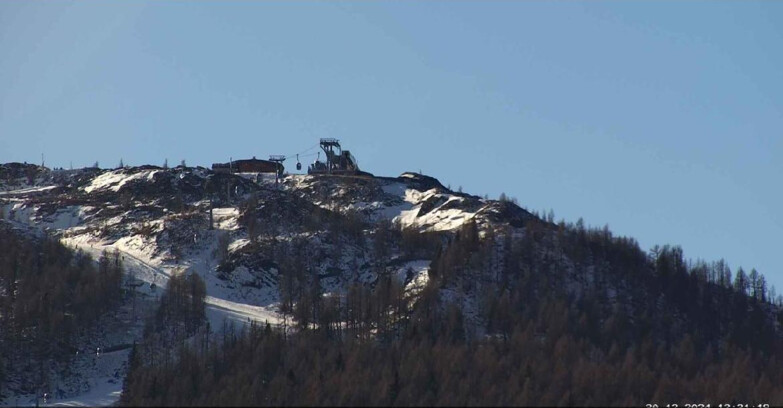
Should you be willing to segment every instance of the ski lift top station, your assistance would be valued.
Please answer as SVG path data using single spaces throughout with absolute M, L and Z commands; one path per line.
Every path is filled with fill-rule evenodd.
M 330 138 L 321 138 L 320 145 L 326 156 L 326 163 L 320 162 L 318 159 L 308 167 L 308 174 L 354 174 L 359 170 L 357 161 L 353 155 L 347 150 L 342 150 L 341 146 L 338 139 Z
M 343 150 L 337 138 L 321 138 L 318 145 L 313 146 L 295 155 L 297 160 L 296 169 L 301 170 L 302 166 L 299 160 L 300 154 L 304 157 L 311 156 L 315 153 L 303 154 L 317 147 L 321 148 L 326 158 L 325 162 L 320 161 L 320 152 L 317 152 L 318 157 L 307 169 L 308 174 L 339 174 L 354 175 L 359 172 L 358 162 L 349 150 Z M 262 173 L 275 173 L 282 175 L 284 168 L 283 163 L 288 157 L 284 155 L 270 155 L 268 160 L 261 160 L 256 158 L 241 160 L 231 160 L 227 163 L 214 163 L 212 167 L 213 171 L 227 173 L 243 173 L 247 172 Z

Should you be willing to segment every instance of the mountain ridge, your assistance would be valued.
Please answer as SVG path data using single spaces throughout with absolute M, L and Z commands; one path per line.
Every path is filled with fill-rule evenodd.
M 253 322 L 305 333 L 310 327 L 348 323 L 318 322 L 328 312 L 349 319 L 346 301 L 358 290 L 377 291 L 398 286 L 400 299 L 408 305 L 396 324 L 432 319 L 455 308 L 458 314 L 447 319 L 456 339 L 506 339 L 513 334 L 513 321 L 534 317 L 524 310 L 546 310 L 551 299 L 565 302 L 574 335 L 605 343 L 604 329 L 626 346 L 644 337 L 668 347 L 684 334 L 703 347 L 716 348 L 724 341 L 761 350 L 773 350 L 780 339 L 782 315 L 777 301 L 759 281 L 758 275 L 733 278 L 723 262 L 687 264 L 679 247 L 660 246 L 647 255 L 632 238 L 614 237 L 607 228 L 597 229 L 540 218 L 508 200 L 490 200 L 448 189 L 433 177 L 405 171 L 399 177 L 304 175 L 285 175 L 279 179 L 257 174 L 221 174 L 202 167 L 137 166 L 116 169 L 48 170 L 37 165 L 0 166 L 0 214 L 3 222 L 22 230 L 44 232 L 69 246 L 98 257 L 103 250 L 116 251 L 124 262 L 126 286 L 154 303 L 178 276 L 196 276 L 204 282 L 205 321 L 215 330 L 227 320 L 243 326 Z M 404 327 L 387 332 L 389 322 L 376 321 L 368 333 L 357 327 L 359 336 L 400 337 Z M 137 329 L 123 339 L 124 344 L 150 343 Z M 417 314 L 430 303 L 440 312 L 424 317 Z M 82 385 L 63 393 L 63 398 L 78 397 Z M 113 372 L 127 370 L 120 358 Z M 303 306 L 326 303 L 308 312 Z M 745 332 L 752 328 L 760 333 L 754 338 Z M 116 381 L 110 391 L 119 392 Z

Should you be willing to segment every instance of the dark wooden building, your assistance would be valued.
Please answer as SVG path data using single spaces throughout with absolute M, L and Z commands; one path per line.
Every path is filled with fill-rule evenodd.
M 212 166 L 212 170 L 216 172 L 229 173 L 274 173 L 276 172 L 282 174 L 284 168 L 282 164 L 267 160 L 256 159 L 255 156 L 251 159 L 245 159 L 237 160 L 227 163 L 214 163 Z

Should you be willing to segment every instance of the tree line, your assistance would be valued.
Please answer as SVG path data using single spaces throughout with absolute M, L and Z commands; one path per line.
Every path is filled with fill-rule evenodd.
M 614 237 L 607 228 L 585 228 L 583 223 L 569 224 L 532 220 L 519 235 L 506 228 L 483 229 L 471 221 L 451 237 L 390 229 L 376 231 L 375 254 L 387 257 L 389 251 L 427 254 L 432 259 L 427 286 L 414 297 L 379 263 L 378 278 L 370 285 L 350 284 L 344 293 L 325 295 L 302 253 L 294 252 L 289 265 L 282 266 L 280 286 L 284 312 L 296 330 L 257 323 L 239 331 L 227 325 L 198 344 L 183 344 L 167 363 L 135 360 L 121 403 L 128 405 L 541 405 L 629 405 L 698 402 L 783 404 L 783 346 L 779 326 L 783 317 L 757 271 L 752 278 L 739 269 L 733 276 L 725 262 L 688 262 L 678 246 L 662 246 L 645 253 L 632 238 Z M 466 297 L 479 299 L 473 311 L 465 308 Z

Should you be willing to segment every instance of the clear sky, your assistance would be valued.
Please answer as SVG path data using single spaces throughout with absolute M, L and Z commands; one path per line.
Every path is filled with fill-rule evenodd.
M 47 166 L 116 166 L 122 158 L 126 164 L 172 164 L 205 165 L 231 158 L 297 153 L 315 145 L 320 137 L 336 137 L 356 155 L 362 168 L 377 175 L 398 175 L 404 171 L 421 171 L 471 193 L 496 197 L 503 191 L 529 209 L 555 211 L 556 218 L 609 226 L 617 234 L 635 236 L 646 250 L 656 243 L 680 244 L 689 258 L 726 259 L 733 269 L 755 267 L 782 291 L 783 275 L 783 2 L 422 2 L 91 2 L 40 2 L 0 1 L 0 162 L 19 161 L 38 162 L 44 152 Z

